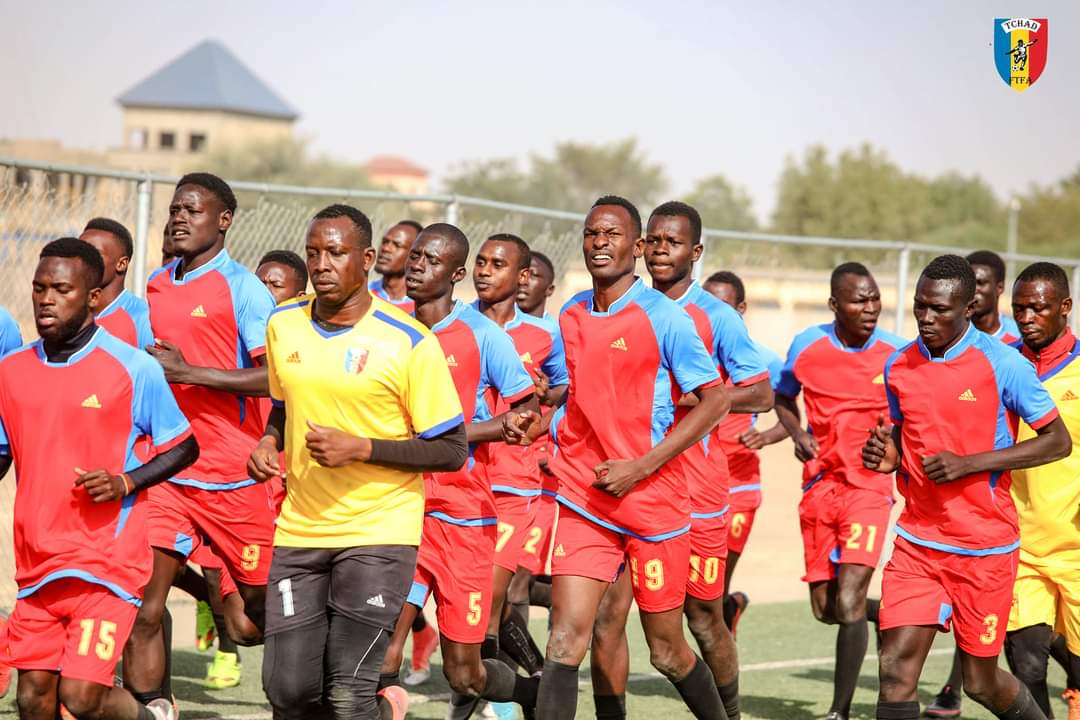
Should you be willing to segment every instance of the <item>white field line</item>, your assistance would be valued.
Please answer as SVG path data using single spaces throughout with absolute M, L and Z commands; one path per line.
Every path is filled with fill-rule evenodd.
M 831 656 L 756 663 L 740 666 L 740 673 L 771 670 L 778 670 L 799 668 L 834 664 L 835 658 Z M 415 705 L 431 702 L 448 702 L 450 693 L 437 693 L 429 695 L 415 692 L 409 692 L 410 704 Z M 271 720 L 271 713 L 264 712 L 252 714 L 223 716 L 221 720 Z M 631 673 L 627 682 L 639 682 L 653 680 L 663 677 L 656 671 L 648 673 Z M 940 648 L 930 650 L 929 656 L 952 655 L 953 648 Z M 876 661 L 878 657 L 875 653 L 868 653 L 863 662 Z M 581 680 L 578 684 L 582 687 L 589 687 L 592 683 L 588 680 Z

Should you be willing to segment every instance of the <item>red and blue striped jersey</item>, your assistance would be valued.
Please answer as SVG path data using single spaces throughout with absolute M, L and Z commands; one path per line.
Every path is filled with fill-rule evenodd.
M 48 362 L 39 340 L 0 360 L 0 453 L 14 458 L 17 480 L 14 516 L 14 542 L 18 598 L 27 597 L 54 579 L 76 578 L 107 588 L 121 598 L 138 605 L 153 566 L 148 543 L 144 500 L 136 493 L 118 502 L 94 503 L 84 489 L 73 485 L 76 467 L 88 472 L 103 469 L 115 474 L 135 469 L 143 464 L 135 455 L 136 439 L 147 435 L 159 453 L 169 449 L 190 436 L 190 427 L 168 388 L 162 369 L 152 357 L 97 328 L 87 344 L 64 362 Z
M 716 364 L 705 348 L 688 314 L 675 302 L 638 280 L 604 312 L 594 310 L 593 290 L 578 293 L 562 308 L 560 322 L 570 382 L 567 403 L 552 417 L 553 456 L 549 465 L 560 481 L 557 499 L 563 506 L 613 531 L 655 541 L 689 531 L 691 509 L 688 485 L 680 458 L 671 461 L 620 499 L 593 486 L 596 466 L 607 460 L 639 458 L 662 441 L 675 423 L 676 402 L 683 394 L 722 383 Z
M 791 345 L 775 392 L 794 399 L 802 392 L 809 431 L 819 443 L 817 457 L 804 464 L 803 491 L 825 476 L 892 497 L 892 477 L 863 468 L 861 455 L 868 431 L 888 411 L 883 374 L 885 362 L 894 351 L 905 344 L 904 340 L 877 327 L 861 348 L 846 347 L 837 336 L 833 323 L 812 326 L 796 336 Z
M 412 315 L 415 311 L 415 302 L 407 296 L 400 299 L 394 299 L 389 296 L 384 287 L 383 279 L 380 278 L 369 284 L 369 290 L 375 295 L 392 304 L 404 312 Z
M 178 259 L 153 272 L 148 283 L 147 294 L 154 337 L 171 343 L 180 349 L 189 364 L 231 370 L 254 367 L 254 360 L 265 352 L 265 336 L 268 319 L 275 306 L 272 296 L 254 274 L 232 259 L 224 249 L 209 262 L 177 279 L 176 272 L 182 260 Z M 181 409 L 191 422 L 194 433 L 200 444 L 200 455 L 197 461 L 171 482 L 212 490 L 229 489 L 253 484 L 246 469 L 247 457 L 265 430 L 257 398 L 240 396 L 199 386 L 172 384 L 173 392 Z
M 1017 512 L 1010 493 L 1010 472 L 977 473 L 949 483 L 938 484 L 926 477 L 922 460 L 946 450 L 959 455 L 970 455 L 1013 446 L 1016 434 L 1017 416 L 1037 431 L 1058 417 L 1057 407 L 1039 381 L 1034 367 L 1020 353 L 970 325 L 965 333 L 941 358 L 932 357 L 920 338 L 893 354 L 884 367 L 891 420 L 901 428 L 902 464 L 897 476 L 897 487 L 907 502 L 896 526 L 896 533 L 913 543 L 943 551 L 967 555 L 985 555 L 1011 552 L 1019 547 Z
M 148 303 L 124 289 L 111 303 L 96 315 L 95 322 L 115 337 L 139 349 L 144 349 L 154 343 L 154 336 L 151 328 Z
M 537 368 L 547 376 L 550 386 L 566 385 L 569 381 L 566 371 L 564 350 L 557 326 L 553 321 L 539 318 L 523 313 L 515 307 L 515 317 L 502 328 L 509 336 L 528 375 L 532 378 Z M 530 497 L 539 495 L 541 491 L 541 474 L 538 463 L 543 449 L 542 444 L 522 446 L 494 443 L 487 446 L 484 461 L 477 469 L 484 474 L 493 492 Z M 497 416 L 509 410 L 509 402 L 490 392 L 486 398 L 491 416 Z
M 510 339 L 502 328 L 473 308 L 459 300 L 447 316 L 431 328 L 443 349 L 462 407 L 466 423 L 482 422 L 494 418 L 487 400 L 489 395 L 497 395 L 508 405 L 534 392 L 533 382 L 526 372 Z M 483 463 L 489 446 L 485 443 L 475 447 L 470 444 L 470 456 L 465 466 L 456 472 L 425 474 L 426 514 L 450 523 L 466 525 L 484 525 L 497 523 L 492 491 L 483 474 L 476 466 Z
M 716 298 L 693 282 L 684 295 L 676 301 L 690 316 L 700 337 L 711 356 L 725 384 L 731 386 L 746 386 L 768 379 L 768 369 L 749 336 L 741 316 L 732 307 Z M 730 482 L 729 464 L 716 430 L 701 441 L 688 448 L 683 457 L 683 463 L 690 486 L 692 517 L 699 518 L 718 517 L 728 510 Z M 676 422 L 690 411 L 688 407 L 678 407 L 676 413 Z

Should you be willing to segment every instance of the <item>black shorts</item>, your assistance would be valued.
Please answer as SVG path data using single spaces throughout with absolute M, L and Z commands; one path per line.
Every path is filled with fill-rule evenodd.
M 402 545 L 379 545 L 335 549 L 274 547 L 266 595 L 266 636 L 306 626 L 325 623 L 328 613 L 333 612 L 365 624 L 392 632 L 411 586 L 415 569 L 417 547 Z

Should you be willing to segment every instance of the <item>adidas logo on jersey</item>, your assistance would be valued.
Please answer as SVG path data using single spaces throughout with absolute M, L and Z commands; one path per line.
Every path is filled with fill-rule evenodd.
M 562 544 L 558 544 L 555 549 L 553 554 L 557 557 L 565 557 L 566 555 L 564 548 Z
M 451 355 L 446 356 L 446 362 L 449 367 L 457 367 L 458 365 L 455 357 L 452 353 Z
M 386 607 L 385 603 L 381 594 L 375 596 L 368 599 L 366 603 L 372 606 L 380 608 L 384 608 Z
M 525 364 L 532 364 L 531 352 L 526 352 L 520 355 L 521 361 Z
M 879 374 L 873 379 L 872 384 L 884 384 L 884 376 L 882 372 L 881 374 Z
M 95 393 L 91 395 L 81 402 L 81 406 L 85 408 L 101 409 L 102 406 Z
M 286 362 L 289 363 L 300 363 L 301 361 L 300 355 L 298 351 L 295 351 L 287 357 Z
M 970 388 L 968 388 L 962 393 L 958 396 L 958 400 L 972 402 L 976 402 L 976 397 Z
M 190 312 L 190 317 L 204 318 L 208 316 L 202 304 L 200 304 Z
M 1059 398 L 1063 401 L 1068 401 L 1080 399 L 1080 396 L 1077 396 L 1070 388 Z
M 616 349 L 624 351 L 628 351 L 628 347 L 626 342 L 623 337 L 619 337 L 618 339 L 611 343 L 610 347 Z

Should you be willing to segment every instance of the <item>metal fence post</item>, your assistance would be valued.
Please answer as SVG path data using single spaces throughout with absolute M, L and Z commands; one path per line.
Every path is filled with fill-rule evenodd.
M 447 205 L 446 212 L 446 223 L 457 226 L 459 222 L 459 217 L 460 205 L 455 195 Z
M 150 179 L 144 178 L 138 182 L 134 250 L 132 259 L 134 292 L 138 297 L 144 297 L 146 284 L 147 244 L 151 214 L 152 191 L 153 187 Z
M 907 293 L 907 282 L 909 274 L 910 256 L 910 245 L 905 243 L 900 250 L 896 287 L 896 299 L 894 325 L 896 334 L 904 338 L 904 326 L 907 313 L 907 304 L 905 300 Z
M 1076 265 L 1072 267 L 1071 280 L 1071 295 L 1077 295 L 1080 284 L 1080 265 Z M 1080 333 L 1080 311 L 1074 306 L 1070 319 L 1072 329 L 1074 333 Z

